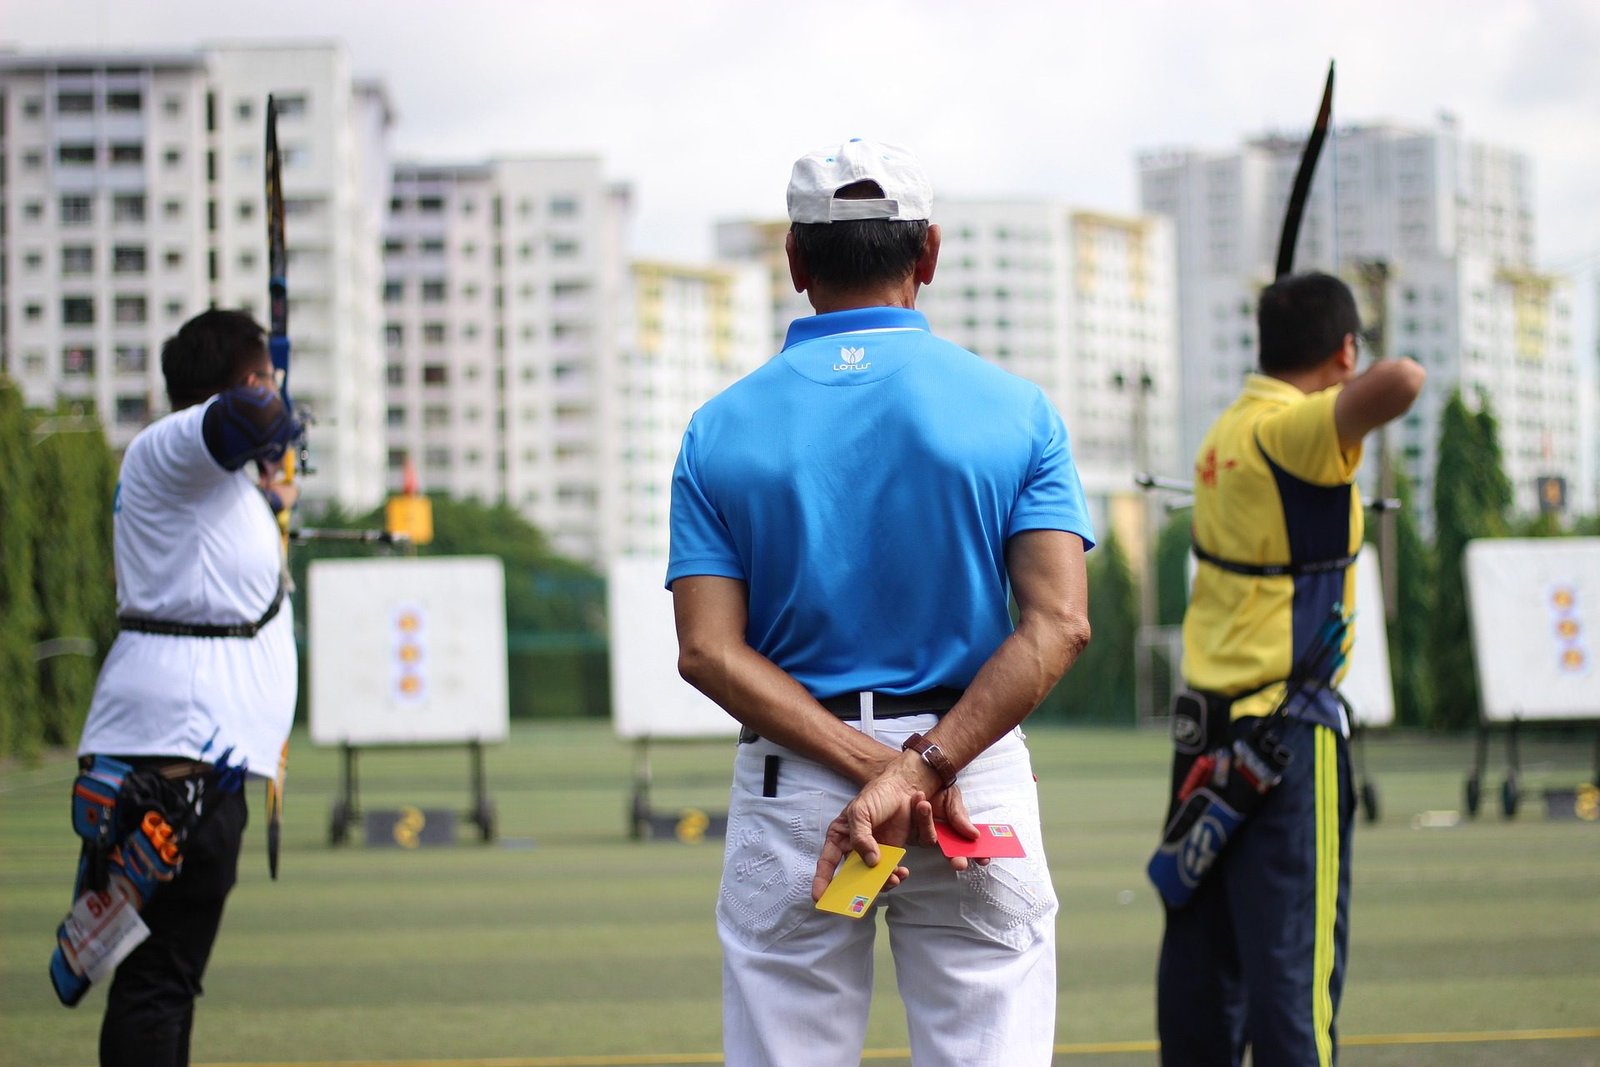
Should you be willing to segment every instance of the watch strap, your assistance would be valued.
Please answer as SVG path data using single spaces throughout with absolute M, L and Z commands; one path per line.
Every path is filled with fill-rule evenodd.
M 927 765 L 934 770 L 946 787 L 954 785 L 958 773 L 954 764 L 938 745 L 919 733 L 913 733 L 902 743 L 902 750 L 915 751 Z

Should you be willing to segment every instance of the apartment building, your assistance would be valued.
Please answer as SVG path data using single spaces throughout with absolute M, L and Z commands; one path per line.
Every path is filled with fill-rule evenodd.
M 606 392 L 605 469 L 602 524 L 607 559 L 622 556 L 666 557 L 671 478 L 684 430 L 697 407 L 772 356 L 770 272 L 759 264 L 692 265 L 654 261 L 636 261 L 630 265 L 628 295 L 623 308 L 624 331 Z
M 397 490 L 408 457 L 419 472 L 422 488 L 486 502 L 508 502 L 548 534 L 558 552 L 596 564 L 603 560 L 608 539 L 601 527 L 607 376 L 618 365 L 616 309 L 623 305 L 625 280 L 622 234 L 629 210 L 629 190 L 605 181 L 598 157 L 499 159 L 467 165 L 402 164 L 394 168 L 384 243 L 385 459 L 389 489 Z
M 1536 510 L 1540 479 L 1554 476 L 1578 485 L 1580 441 L 1571 280 L 1536 269 L 1532 162 L 1520 153 L 1466 139 L 1447 117 L 1432 130 L 1382 124 L 1350 126 L 1331 138 L 1310 191 L 1294 268 L 1340 274 L 1357 290 L 1368 322 L 1382 322 L 1382 347 L 1390 354 L 1414 357 L 1429 370 L 1428 387 L 1412 412 L 1390 430 L 1389 442 L 1398 463 L 1416 487 L 1420 518 L 1429 527 L 1440 413 L 1452 390 L 1459 387 L 1471 405 L 1486 395 L 1499 420 L 1506 469 L 1519 512 Z M 1187 150 L 1148 153 L 1140 159 L 1142 209 L 1172 218 L 1177 236 L 1180 347 L 1183 373 L 1182 447 L 1189 455 L 1256 363 L 1255 302 L 1259 289 L 1271 280 L 1283 213 L 1303 144 L 1295 138 L 1261 137 L 1224 153 Z M 1370 482 L 1376 465 L 1369 461 L 1363 474 Z
M 214 47 L 196 51 L 75 54 L 0 53 L 0 369 L 18 381 L 30 405 L 81 404 L 98 412 L 116 449 L 168 408 L 159 366 L 159 345 L 189 317 L 207 306 L 240 307 L 264 319 L 267 289 L 264 190 L 264 114 L 268 93 L 278 96 L 289 253 L 292 392 L 301 408 L 317 418 L 312 440 L 317 474 L 305 481 L 304 499 L 363 509 L 382 499 L 379 242 L 388 171 L 385 147 L 391 116 L 383 86 L 353 78 L 347 54 L 336 44 Z

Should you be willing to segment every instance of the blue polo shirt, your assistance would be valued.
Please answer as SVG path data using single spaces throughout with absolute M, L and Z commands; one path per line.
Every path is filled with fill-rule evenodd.
M 748 643 L 820 697 L 862 689 L 903 695 L 937 686 L 964 687 L 1012 629 L 1004 551 L 1008 538 L 1027 529 L 1054 529 L 1075 533 L 1090 547 L 1094 538 L 1064 423 L 1039 388 L 930 333 L 925 317 L 912 309 L 877 307 L 819 315 L 793 323 L 782 352 L 697 410 L 685 434 L 673 477 L 668 582 L 691 575 L 723 576 L 748 584 Z

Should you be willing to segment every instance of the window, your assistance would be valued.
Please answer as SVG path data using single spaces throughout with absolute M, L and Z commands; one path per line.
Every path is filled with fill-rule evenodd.
M 147 321 L 147 299 L 143 296 L 117 296 L 114 300 L 114 316 L 115 322 L 123 324 L 140 324 Z
M 77 115 L 92 114 L 94 110 L 94 97 L 92 92 L 62 92 L 57 95 L 56 107 L 57 113 L 61 115 Z
M 44 158 L 43 152 L 36 149 L 24 151 L 22 158 L 23 166 L 25 170 L 37 170 L 42 167 Z
M 93 299 L 89 297 L 63 297 L 62 302 L 62 321 L 64 325 L 88 325 L 93 324 L 95 320 Z
M 43 316 L 43 305 L 35 302 L 31 302 L 25 305 L 24 312 L 25 320 L 29 322 L 37 322 L 42 320 Z
M 43 217 L 43 206 L 41 202 L 37 201 L 28 201 L 23 206 L 23 217 L 29 221 L 40 221 Z
M 386 303 L 397 303 L 404 300 L 404 282 L 391 280 L 385 282 L 383 298 Z
M 302 95 L 292 95 L 288 96 L 278 96 L 273 99 L 277 113 L 280 118 L 296 118 L 303 117 L 306 111 L 307 103 L 306 97 Z
M 430 446 L 424 452 L 424 463 L 427 468 L 448 469 L 450 465 L 450 452 L 447 447 L 439 446 Z
M 70 167 L 77 166 L 92 166 L 95 161 L 95 149 L 93 144 L 60 144 L 57 151 L 58 161 L 62 166 Z
M 423 327 L 423 341 L 427 344 L 444 344 L 446 337 L 446 331 L 444 323 L 425 323 Z
M 238 260 L 241 270 L 250 271 L 255 268 L 256 260 L 256 256 L 253 250 L 244 250 L 239 255 Z
M 90 246 L 63 246 L 62 251 L 62 276 L 89 274 L 93 272 L 94 262 L 94 248 Z
M 181 218 L 183 213 L 183 204 L 181 200 L 175 199 L 169 199 L 163 203 L 163 212 L 164 218 L 170 221 L 175 221 Z
M 425 364 L 423 368 L 423 383 L 431 385 L 443 385 L 448 383 L 448 368 L 441 364 Z
M 445 242 L 441 239 L 423 239 L 419 241 L 418 248 L 419 253 L 423 255 L 437 255 L 442 256 L 445 252 Z
M 577 199 L 572 197 L 555 197 L 550 200 L 549 207 L 549 214 L 554 218 L 572 218 L 577 216 L 579 207 Z
M 181 97 L 177 95 L 167 95 L 163 100 L 163 113 L 170 118 L 176 118 L 181 116 L 183 108 L 183 102 Z
M 176 169 L 182 163 L 182 152 L 180 148 L 170 147 L 165 150 L 163 154 L 164 165 L 170 169 Z
M 106 95 L 106 108 L 108 112 L 122 114 L 133 114 L 142 112 L 143 98 L 141 92 L 134 90 L 119 90 L 117 91 L 108 91 Z
M 242 221 L 248 221 L 254 218 L 255 203 L 251 200 L 245 200 L 238 203 L 237 210 L 238 218 Z
M 144 157 L 144 147 L 142 143 L 126 143 L 110 145 L 110 160 L 113 165 L 127 165 L 142 164 Z
M 148 349 L 142 345 L 118 345 L 115 350 L 115 368 L 118 373 L 141 374 L 148 370 Z
M 116 398 L 115 415 L 116 423 L 120 425 L 142 425 L 149 420 L 149 405 L 148 398 L 144 396 L 120 396 Z
M 42 267 L 43 261 L 43 254 L 36 250 L 28 250 L 24 256 L 24 264 L 26 269 L 31 272 L 37 271 Z
M 166 316 L 169 320 L 178 320 L 184 317 L 184 302 L 177 299 L 169 299 L 165 304 L 164 308 Z M 248 314 L 254 314 L 248 303 L 243 309 Z
M 181 268 L 183 261 L 183 253 L 181 249 L 173 248 L 167 250 L 164 255 L 164 262 L 167 269 L 172 270 Z
M 70 346 L 63 349 L 62 354 L 62 371 L 64 375 L 75 376 L 92 374 L 94 370 L 94 348 L 87 346 Z
M 446 282 L 442 280 L 426 280 L 421 283 L 421 299 L 425 302 L 434 303 L 443 302 L 446 298 Z
M 251 120 L 253 113 L 253 102 L 248 99 L 242 99 L 237 102 L 236 107 L 236 113 L 238 118 L 242 123 Z
M 441 214 L 444 209 L 444 202 L 442 197 L 436 196 L 425 196 L 417 198 L 417 211 L 422 214 Z
M 119 274 L 143 273 L 146 269 L 146 250 L 144 246 L 116 246 L 113 251 L 113 272 Z
M 385 241 L 384 246 L 384 252 L 385 256 L 396 256 L 403 255 L 406 250 L 406 246 L 403 241 L 395 239 L 390 239 Z
M 31 97 L 24 100 L 22 108 L 24 117 L 31 119 L 36 119 L 41 117 L 43 109 L 43 103 L 41 99 L 36 97 Z
M 572 258 L 578 255 L 580 246 L 576 240 L 562 239 L 552 239 L 551 246 L 551 254 L 558 258 Z
M 402 346 L 404 339 L 404 330 L 402 325 L 395 323 L 388 323 L 385 328 L 385 337 L 386 345 L 392 348 Z
M 405 408 L 398 406 L 388 406 L 386 413 L 386 425 L 391 428 L 400 428 L 404 426 L 406 421 L 406 412 Z
M 113 197 L 113 222 L 143 222 L 145 218 L 146 197 L 141 194 L 123 194 Z
M 426 405 L 423 411 L 423 426 L 428 427 L 441 427 L 448 426 L 450 422 L 448 406 L 443 405 Z

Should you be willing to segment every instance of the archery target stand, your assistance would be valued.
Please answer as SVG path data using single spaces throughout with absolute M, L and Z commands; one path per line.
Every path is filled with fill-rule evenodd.
M 628 833 L 633 839 L 674 840 L 690 845 L 726 836 L 727 813 L 691 807 L 666 811 L 655 810 L 649 797 L 654 780 L 649 753 L 654 742 L 730 741 L 738 736 L 739 724 L 712 701 L 682 679 L 677 670 L 678 651 L 672 597 L 664 587 L 665 558 L 629 557 L 616 559 L 609 568 L 607 584 L 613 726 L 618 737 L 635 743 L 635 758 L 632 793 L 627 807 Z
M 308 609 L 310 666 L 310 732 L 313 743 L 341 748 L 341 785 L 330 815 L 329 844 L 343 844 L 360 813 L 356 764 L 362 748 L 466 746 L 469 756 L 472 805 L 465 816 L 486 843 L 495 837 L 495 810 L 486 788 L 482 747 L 506 741 L 509 730 L 504 579 L 503 565 L 497 557 L 432 557 L 428 558 L 318 560 L 309 565 Z
M 1480 806 L 1490 730 L 1505 729 L 1508 766 L 1501 790 L 1501 810 L 1506 819 L 1516 816 L 1522 796 L 1517 734 L 1524 725 L 1600 723 L 1600 537 L 1529 539 L 1482 539 L 1467 544 L 1464 561 L 1473 651 L 1480 689 L 1481 710 L 1474 764 L 1465 781 L 1465 809 L 1471 818 Z M 1573 791 L 1556 789 L 1545 794 L 1553 815 Z M 1582 789 L 1600 788 L 1600 734 L 1597 730 L 1593 784 Z

